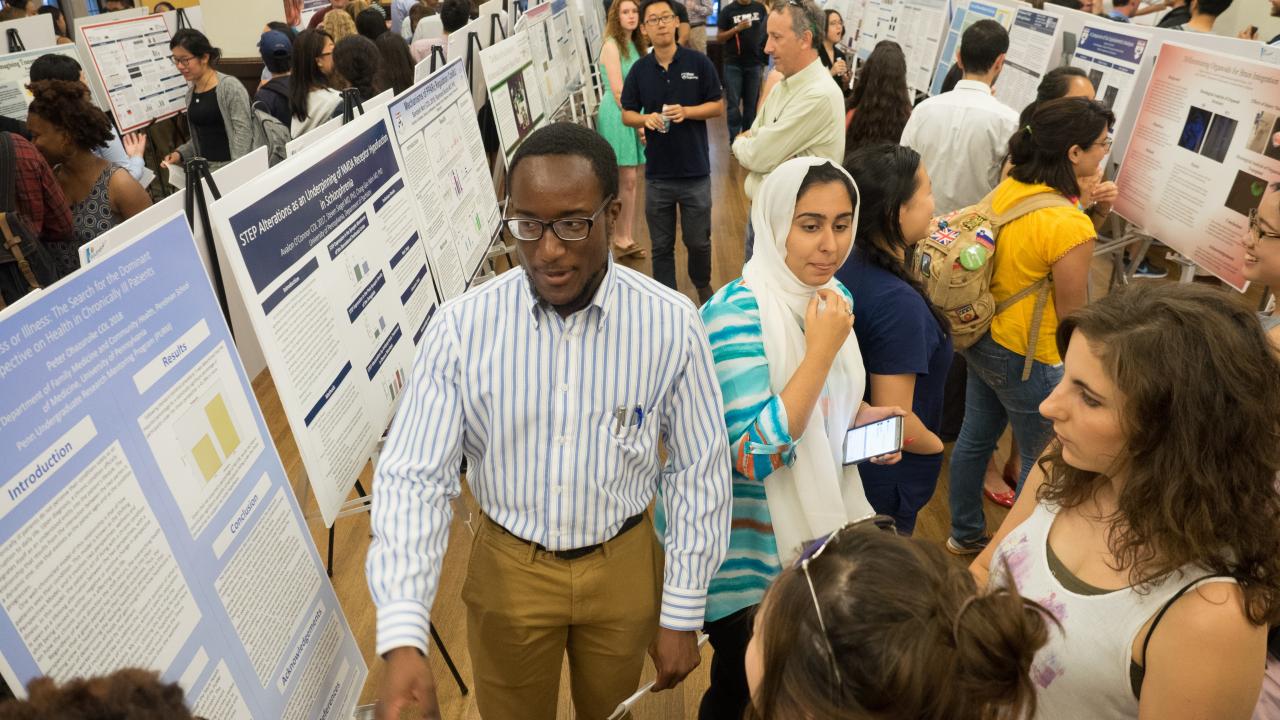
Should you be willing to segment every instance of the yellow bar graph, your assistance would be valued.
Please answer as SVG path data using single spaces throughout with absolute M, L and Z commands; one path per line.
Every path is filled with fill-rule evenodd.
M 234 452 L 238 446 L 240 439 L 230 416 L 222 395 L 218 394 L 206 405 L 205 410 L 206 415 L 222 449 L 224 458 L 229 458 Z
M 212 479 L 220 467 L 222 462 L 209 435 L 204 435 L 191 451 L 206 482 Z

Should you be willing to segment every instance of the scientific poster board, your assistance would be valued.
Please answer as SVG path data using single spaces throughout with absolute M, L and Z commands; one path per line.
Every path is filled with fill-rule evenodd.
M 219 249 L 228 260 L 262 347 L 325 523 L 331 525 L 389 423 L 411 367 L 415 348 L 437 303 L 414 195 L 397 158 L 384 110 L 359 117 L 299 156 L 280 164 L 228 194 L 210 208 Z
M 184 112 L 188 85 L 171 59 L 169 45 L 171 36 L 163 18 L 158 16 L 145 16 L 136 18 L 97 24 L 79 25 L 78 31 L 89 61 L 86 72 L 95 76 L 103 89 L 110 109 L 121 131 L 125 133 L 144 127 L 154 120 L 164 119 Z
M 175 216 L 110 257 L 78 272 L 0 317 L 0 398 L 4 398 L 0 426 L 0 666 L 5 682 L 17 692 L 38 675 L 62 681 L 131 667 L 154 669 L 183 687 L 194 713 L 209 718 L 350 718 L 368 671 L 318 556 L 228 332 L 183 217 Z
M 994 19 L 1007 29 L 1011 27 L 1017 10 L 1010 6 L 979 0 L 959 0 L 953 7 L 953 13 L 945 42 L 939 55 L 929 91 L 930 96 L 941 94 L 944 81 L 955 62 L 963 32 L 976 22 L 985 19 Z
M 1242 275 L 1245 236 L 1249 211 L 1256 208 L 1268 185 L 1280 179 L 1280 144 L 1275 141 L 1280 129 L 1280 67 L 1168 42 L 1162 48 L 1137 115 L 1135 129 L 1121 162 L 1115 211 L 1241 292 L 1248 286 Z
M 57 37 L 53 23 L 52 15 L 42 14 L 8 21 L 0 22 L 0 55 L 22 51 L 17 49 L 10 50 L 9 32 L 13 30 L 27 51 L 53 47 L 57 44 Z
M 81 59 L 77 46 L 73 44 L 66 44 L 0 56 L 0 115 L 25 122 L 32 97 L 26 86 L 30 83 L 30 68 L 37 58 L 51 54 L 59 54 L 73 58 L 83 66 L 85 62 Z M 95 96 L 93 101 L 101 106 L 101 99 Z
M 517 24 L 517 33 L 526 38 L 534 66 L 533 76 L 541 80 L 540 88 L 547 112 L 552 115 L 567 102 L 571 89 L 580 83 L 576 54 L 570 55 L 573 36 L 569 27 L 561 29 L 560 24 L 568 19 L 567 0 L 552 0 L 544 4 L 529 9 Z
M 426 215 L 423 236 L 431 272 L 443 301 L 462 294 L 484 258 L 501 217 L 476 117 L 472 109 L 464 66 L 456 59 L 432 76 L 401 94 L 388 107 L 394 139 L 404 164 L 405 174 L 418 207 Z
M 509 161 L 523 139 L 546 122 L 546 114 L 538 69 L 531 57 L 530 44 L 523 32 L 517 32 L 509 38 L 481 52 L 485 80 L 505 161 Z
M 479 112 L 488 97 L 481 49 L 490 46 L 484 42 L 491 36 L 494 29 L 490 16 L 483 16 L 474 19 L 457 32 L 449 34 L 446 57 L 452 59 L 458 59 L 462 61 L 471 80 L 471 94 L 475 111 Z
M 947 0 L 903 0 L 897 10 L 897 16 L 890 39 L 896 39 L 903 48 L 907 63 L 907 80 L 910 89 L 920 92 L 928 92 L 939 55 L 940 47 L 947 32 Z
M 897 40 L 896 28 L 897 16 L 896 8 L 893 0 L 867 0 L 862 17 L 856 50 L 857 57 L 860 62 L 867 59 L 877 43 L 882 40 Z M 910 64 L 907 71 L 910 75 Z
M 174 215 L 185 212 L 186 190 L 182 188 L 138 214 L 79 247 L 81 268 L 103 258 Z M 224 256 L 220 256 L 220 268 L 227 299 L 236 350 L 249 377 L 256 378 L 266 367 L 266 362 L 230 266 Z M 253 180 L 268 169 L 267 148 L 262 147 L 210 174 L 221 193 L 225 193 Z M 199 216 L 198 205 L 193 205 L 196 216 L 193 232 L 196 246 L 206 273 L 212 283 L 213 274 L 209 248 Z M 207 202 L 214 202 L 211 194 L 206 195 Z
M 1142 89 L 1147 87 L 1144 70 L 1150 63 L 1148 56 L 1152 49 L 1153 31 L 1144 27 L 1118 23 L 1102 18 L 1084 23 L 1070 65 L 1084 69 L 1095 90 L 1095 98 L 1112 110 L 1116 117 L 1114 143 L 1110 155 L 1117 156 L 1123 154 L 1136 111 L 1143 95 Z
M 586 65 L 592 65 L 597 61 L 603 45 L 603 35 L 605 27 L 605 19 L 603 15 L 603 5 L 592 0 L 574 0 L 580 19 L 580 24 L 587 52 Z
M 1027 8 L 1019 8 L 1009 32 L 1009 48 L 1006 54 L 1004 66 L 994 87 L 995 98 L 1020 114 L 1021 110 L 1036 98 L 1038 85 L 1046 72 L 1057 65 L 1058 54 L 1057 49 L 1061 41 L 1061 28 L 1060 17 L 1055 13 Z

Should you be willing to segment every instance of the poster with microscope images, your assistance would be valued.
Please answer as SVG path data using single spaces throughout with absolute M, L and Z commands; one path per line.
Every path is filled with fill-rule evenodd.
M 1173 43 L 1165 43 L 1160 51 L 1116 180 L 1120 194 L 1113 208 L 1119 214 L 1241 292 L 1248 288 L 1242 272 L 1249 214 L 1257 208 L 1269 184 L 1280 180 L 1280 67 Z
M 211 720 L 337 720 L 351 717 L 368 671 L 325 572 L 184 218 L 176 213 L 100 260 L 0 313 L 0 568 L 0 676 L 20 697 L 28 682 L 43 675 L 62 682 L 132 667 L 158 671 L 164 682 L 179 684 L 193 713 Z
M 532 131 L 545 124 L 547 103 L 544 94 L 545 81 L 539 65 L 533 61 L 530 42 L 524 31 L 520 31 L 480 52 L 486 85 L 495 119 L 504 160 L 509 162 L 519 145 Z

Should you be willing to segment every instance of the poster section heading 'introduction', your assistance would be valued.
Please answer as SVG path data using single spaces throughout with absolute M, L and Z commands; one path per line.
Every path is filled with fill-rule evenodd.
M 544 100 L 538 68 L 532 60 L 529 43 L 523 32 L 517 32 L 507 39 L 481 52 L 485 80 L 505 160 L 509 162 L 522 140 L 545 122 Z
M 406 91 L 388 106 L 391 125 L 407 178 L 420 211 L 425 213 L 424 239 L 430 267 L 443 300 L 461 295 L 483 260 L 499 222 L 499 210 L 476 116 L 473 110 L 463 63 L 456 59 L 423 82 Z
M 163 18 L 159 16 L 146 16 L 138 18 L 80 27 L 80 32 L 89 56 L 91 69 L 100 80 L 112 112 L 121 131 L 126 133 L 144 127 L 152 121 L 177 115 L 185 109 L 188 86 L 170 56 L 169 44 L 171 37 Z
M 210 208 L 220 252 L 228 257 L 264 353 L 325 523 L 331 525 L 369 459 L 393 414 L 413 359 L 415 347 L 437 302 L 415 198 L 406 185 L 383 108 L 360 117 L 330 135 L 299 158 L 283 163 L 224 197 Z
M 0 424 L 0 646 L 0 673 L 18 693 L 26 682 L 43 675 L 62 681 L 133 667 L 153 669 L 182 686 L 196 715 L 211 718 L 350 718 L 368 672 L 321 563 L 232 343 L 185 219 L 176 215 L 120 250 L 0 316 L 0 398 L 5 398 Z
M 1243 244 L 1251 211 L 1256 210 L 1269 185 L 1280 179 L 1280 67 L 1166 42 L 1160 52 L 1117 178 L 1120 193 L 1114 206 L 1116 212 L 1237 289 L 1245 291 Z
M 941 95 L 943 83 L 955 62 L 963 32 L 975 23 L 984 19 L 992 19 L 1002 24 L 1006 29 L 1010 28 L 1015 17 L 1016 9 L 1009 6 L 976 0 L 968 2 L 961 0 L 954 5 L 951 23 L 937 63 L 929 90 L 930 95 Z

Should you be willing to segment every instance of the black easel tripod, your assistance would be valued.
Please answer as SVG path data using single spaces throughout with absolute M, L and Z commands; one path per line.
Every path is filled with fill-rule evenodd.
M 189 226 L 194 232 L 196 220 L 195 210 L 199 210 L 199 217 L 210 262 L 212 283 L 229 331 L 234 336 L 224 282 L 208 211 L 208 205 L 203 189 L 202 183 L 207 184 L 214 200 L 221 199 L 221 194 L 211 174 L 208 161 L 202 157 L 195 157 L 185 163 L 186 180 L 185 211 Z

